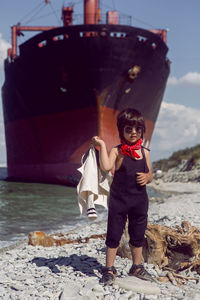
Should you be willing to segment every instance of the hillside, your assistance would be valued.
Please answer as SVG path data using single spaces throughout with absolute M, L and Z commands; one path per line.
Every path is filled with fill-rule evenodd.
M 153 171 L 160 170 L 166 172 L 170 169 L 175 168 L 180 169 L 180 171 L 189 171 L 200 165 L 200 144 L 190 148 L 186 148 L 173 153 L 168 159 L 162 159 L 152 163 Z M 183 165 L 183 168 L 178 168 Z

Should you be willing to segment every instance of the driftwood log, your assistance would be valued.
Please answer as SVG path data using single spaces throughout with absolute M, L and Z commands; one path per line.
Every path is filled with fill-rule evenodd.
M 146 241 L 143 250 L 143 257 L 145 262 L 150 263 L 157 265 L 162 268 L 167 267 L 176 271 L 181 271 L 185 269 L 195 270 L 200 275 L 200 228 L 193 226 L 187 221 L 183 221 L 180 226 L 173 228 L 156 224 L 148 224 L 147 229 L 145 233 L 146 237 Z M 131 255 L 128 243 L 128 232 L 126 227 L 125 231 L 122 237 L 118 251 L 118 255 L 123 257 L 127 257 L 131 259 Z
M 186 276 L 181 275 L 178 273 L 185 270 L 190 271 L 196 271 L 200 276 L 200 228 L 193 226 L 187 221 L 183 221 L 180 226 L 173 228 L 156 224 L 153 225 L 149 223 L 146 230 L 145 234 L 146 238 L 144 247 L 143 248 L 143 257 L 145 262 L 153 264 L 159 266 L 160 269 L 168 270 L 167 276 L 159 279 L 161 281 L 170 281 L 173 283 L 183 284 L 187 280 L 194 280 L 199 281 L 196 277 Z M 129 245 L 128 229 L 126 225 L 126 227 L 120 243 L 117 254 L 123 257 L 127 257 L 131 259 L 131 255 Z
M 45 247 L 58 246 L 63 246 L 64 244 L 81 243 L 88 243 L 89 239 L 95 239 L 99 238 L 101 239 L 105 239 L 106 235 L 107 234 L 93 235 L 92 235 L 88 237 L 75 239 L 71 239 L 70 237 L 70 233 L 68 234 L 57 233 L 57 234 L 48 235 L 41 231 L 36 231 L 34 232 L 30 232 L 28 235 L 28 244 L 34 246 L 41 246 Z
M 181 225 L 173 228 L 156 224 L 153 225 L 149 223 L 145 234 L 146 238 L 145 244 L 143 250 L 143 257 L 145 262 L 157 265 L 162 269 L 168 270 L 168 280 L 173 281 L 173 280 L 190 279 L 178 274 L 180 271 L 187 270 L 196 271 L 200 276 L 200 228 L 193 226 L 185 220 Z M 54 246 L 52 245 L 60 246 L 71 243 L 87 243 L 92 237 L 92 239 L 96 238 L 105 239 L 106 234 L 94 235 L 81 239 L 70 239 L 70 235 L 66 234 L 61 234 L 47 235 L 43 232 L 31 232 L 29 235 L 29 245 L 41 245 L 45 247 Z M 122 257 L 127 257 L 131 259 L 131 255 L 129 247 L 129 239 L 127 225 L 126 227 L 120 243 L 117 254 Z

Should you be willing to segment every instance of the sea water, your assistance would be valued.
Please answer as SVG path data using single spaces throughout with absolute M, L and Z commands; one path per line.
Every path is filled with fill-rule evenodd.
M 81 216 L 78 204 L 76 188 L 61 185 L 34 183 L 12 182 L 3 180 L 6 172 L 4 168 L 0 168 L 0 248 L 11 244 L 21 239 L 27 238 L 29 232 L 34 231 L 43 231 L 47 233 L 58 232 L 66 232 L 76 227 L 90 223 L 86 215 Z M 98 221 L 107 219 L 107 210 L 100 206 L 97 206 Z M 150 188 L 148 189 L 149 198 L 162 196 Z

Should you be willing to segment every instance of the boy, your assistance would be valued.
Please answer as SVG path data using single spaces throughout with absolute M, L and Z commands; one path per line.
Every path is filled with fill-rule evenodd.
M 148 200 L 146 189 L 146 184 L 152 181 L 152 173 L 150 161 L 149 150 L 141 146 L 144 131 L 145 133 L 145 124 L 144 119 L 140 112 L 134 109 L 125 109 L 117 116 L 117 123 L 121 144 L 111 149 L 109 156 L 104 141 L 96 136 L 92 138 L 93 144 L 100 147 L 100 167 L 105 171 L 109 171 L 115 166 L 115 172 L 110 191 L 106 245 L 106 266 L 102 272 L 103 276 L 99 282 L 105 284 L 111 284 L 115 281 L 116 271 L 114 264 L 118 246 L 128 217 L 129 222 L 128 229 L 130 239 L 129 243 L 132 256 L 133 264 L 129 272 L 129 275 L 138 277 L 145 280 L 152 280 L 151 276 L 144 268 L 142 264 L 142 248 L 144 240 L 144 236 L 147 224 Z

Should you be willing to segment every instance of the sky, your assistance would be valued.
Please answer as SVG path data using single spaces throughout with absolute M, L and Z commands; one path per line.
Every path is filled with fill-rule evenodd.
M 169 48 L 168 57 L 171 62 L 171 70 L 160 111 L 156 124 L 150 146 L 151 152 L 151 160 L 155 161 L 163 158 L 167 158 L 174 152 L 187 147 L 191 147 L 200 143 L 200 37 L 200 20 L 199 16 L 200 6 L 200 0 L 105 0 L 99 2 L 103 13 L 109 10 L 117 10 L 122 14 L 127 15 L 132 17 L 132 26 L 148 29 L 167 29 L 167 44 Z M 45 4 L 45 0 L 0 0 L 0 16 L 1 20 L 0 27 L 0 86 L 2 86 L 4 80 L 3 61 L 6 56 L 7 50 L 11 42 L 11 35 L 10 26 L 21 22 L 22 25 L 50 25 L 61 26 L 60 16 L 62 5 L 67 5 L 73 1 L 51 0 L 50 4 Z M 6 164 L 6 154 L 4 130 L 2 106 L 0 97 L 0 164 Z M 82 13 L 82 0 L 74 1 L 74 6 L 75 14 Z M 19 43 L 25 41 L 25 38 L 20 38 Z

